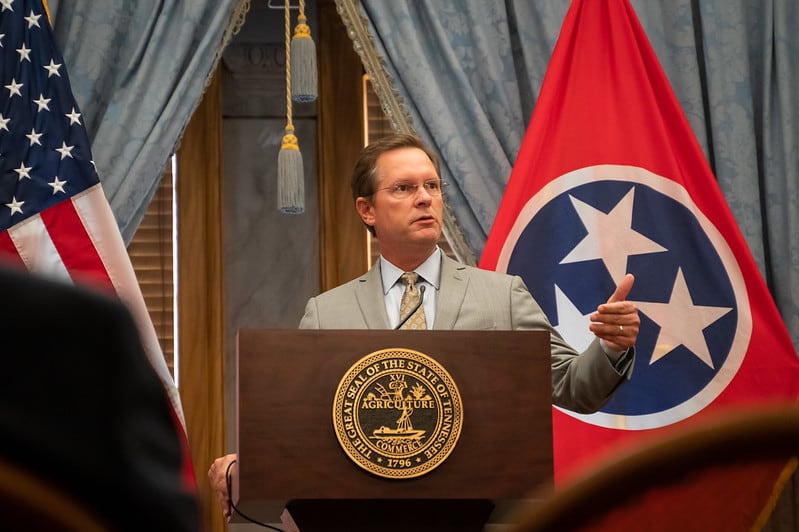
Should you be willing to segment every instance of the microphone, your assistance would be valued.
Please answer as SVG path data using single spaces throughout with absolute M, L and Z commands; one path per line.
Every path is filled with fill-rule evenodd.
M 424 301 L 424 297 L 426 285 L 422 284 L 419 288 L 420 296 L 419 300 L 409 313 L 405 316 L 393 330 L 398 330 L 403 324 L 407 322 L 409 318 L 415 314 L 417 310 L 421 307 Z

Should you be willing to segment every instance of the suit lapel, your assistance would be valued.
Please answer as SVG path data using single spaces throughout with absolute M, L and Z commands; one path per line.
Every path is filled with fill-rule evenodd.
M 365 321 L 367 329 L 390 329 L 388 317 L 386 312 L 380 268 L 380 264 L 378 260 L 368 272 L 359 278 L 355 291 L 357 300 Z
M 437 301 L 435 322 L 433 328 L 437 330 L 449 330 L 454 329 L 465 296 L 468 283 L 468 276 L 463 265 L 451 259 L 442 253 L 441 283 Z

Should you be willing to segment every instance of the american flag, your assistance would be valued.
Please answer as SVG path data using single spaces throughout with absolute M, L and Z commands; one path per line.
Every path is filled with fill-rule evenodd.
M 166 364 L 119 230 L 103 191 L 92 157 L 84 120 L 72 94 L 64 60 L 56 46 L 45 5 L 39 0 L 0 0 L 0 71 L 0 251 L 0 261 L 17 263 L 31 271 L 72 282 L 90 284 L 116 295 L 128 305 L 138 325 L 148 358 L 163 382 L 178 421 L 186 427 L 177 389 Z

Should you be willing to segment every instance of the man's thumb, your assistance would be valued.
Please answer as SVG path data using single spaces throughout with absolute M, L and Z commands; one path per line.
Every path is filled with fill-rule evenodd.
M 616 302 L 620 301 L 624 301 L 629 293 L 634 283 L 634 276 L 628 272 L 616 288 L 616 289 L 607 302 L 608 303 Z

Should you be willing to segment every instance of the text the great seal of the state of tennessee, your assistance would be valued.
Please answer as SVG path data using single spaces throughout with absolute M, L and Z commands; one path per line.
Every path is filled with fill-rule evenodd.
M 433 470 L 447 458 L 455 447 L 461 431 L 463 416 L 460 394 L 449 373 L 434 359 L 417 351 L 401 348 L 392 348 L 373 352 L 357 361 L 348 371 L 339 383 L 333 402 L 333 423 L 337 438 L 345 452 L 357 465 L 378 476 L 397 479 L 418 477 Z

